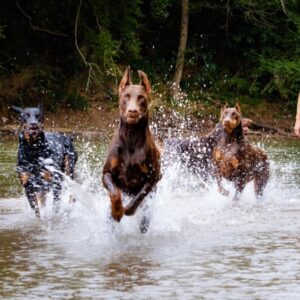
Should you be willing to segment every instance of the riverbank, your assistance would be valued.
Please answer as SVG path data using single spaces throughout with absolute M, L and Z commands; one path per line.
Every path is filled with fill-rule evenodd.
M 160 100 L 160 95 L 154 95 L 151 108 L 151 117 L 154 130 L 156 134 L 163 135 L 197 135 L 201 135 L 211 131 L 218 121 L 220 108 L 222 104 L 220 100 L 213 101 L 209 106 L 199 102 L 194 102 L 182 101 L 174 105 Z M 57 131 L 92 137 L 110 138 L 118 124 L 118 102 L 110 100 L 101 100 L 97 99 L 90 101 L 90 106 L 87 110 L 60 109 L 56 112 L 45 112 L 45 130 L 52 131 Z M 250 130 L 248 134 L 267 134 L 274 133 L 278 135 L 293 137 L 294 116 L 292 112 L 286 111 L 284 105 L 276 104 L 271 104 L 265 101 L 257 105 L 252 105 L 248 103 L 241 103 L 243 116 L 251 119 L 256 123 L 264 126 L 266 130 Z M 19 127 L 19 122 L 17 116 L 12 112 L 8 110 L 3 110 L 0 115 L 0 134 L 13 134 L 17 132 Z

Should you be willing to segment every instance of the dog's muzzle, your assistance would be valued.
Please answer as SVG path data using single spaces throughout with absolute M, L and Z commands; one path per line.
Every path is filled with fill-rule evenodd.
M 25 124 L 23 127 L 23 128 L 26 133 L 27 134 L 32 137 L 36 137 L 42 130 L 43 132 L 43 129 L 41 125 L 37 123 L 33 123 L 35 124 L 29 124 L 31 125 Z

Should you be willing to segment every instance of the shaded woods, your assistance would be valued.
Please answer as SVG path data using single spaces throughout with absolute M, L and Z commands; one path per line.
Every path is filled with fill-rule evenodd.
M 130 1 L 86 0 L 14 1 L 2 0 L 0 14 L 0 40 L 1 106 L 13 102 L 20 105 L 28 105 L 32 100 L 42 102 L 46 108 L 55 111 L 61 104 L 76 108 L 86 108 L 89 104 L 88 97 L 82 96 L 82 91 L 101 92 L 104 97 L 114 97 L 114 87 L 126 65 L 145 70 L 151 78 L 163 86 L 161 90 L 170 85 L 172 81 L 176 77 L 175 68 L 178 63 L 183 65 L 180 87 L 194 101 L 212 98 L 235 99 L 267 99 L 273 102 L 284 102 L 287 106 L 294 107 L 300 86 L 300 1 L 270 0 L 265 1 L 253 0 L 228 0 L 204 1 L 154 0 L 149 1 L 135 0 Z M 188 3 L 188 30 L 186 48 L 183 43 L 182 56 L 177 53 L 182 31 L 182 3 Z M 185 61 L 178 62 L 183 56 Z

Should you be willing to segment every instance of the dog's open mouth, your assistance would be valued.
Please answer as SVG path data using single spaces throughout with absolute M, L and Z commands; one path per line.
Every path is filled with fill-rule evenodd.
M 39 126 L 24 126 L 24 133 L 25 131 L 27 135 L 31 137 L 36 138 L 38 135 L 42 130 Z

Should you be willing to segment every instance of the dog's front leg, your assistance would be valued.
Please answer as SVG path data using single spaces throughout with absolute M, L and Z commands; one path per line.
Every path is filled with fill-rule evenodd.
M 234 185 L 236 190 L 233 200 L 234 202 L 238 202 L 241 196 L 243 190 L 244 190 L 246 183 L 246 182 L 240 175 L 239 179 L 238 179 L 234 181 Z
M 120 189 L 115 186 L 112 179 L 112 175 L 109 173 L 105 173 L 103 176 L 103 183 L 105 187 L 108 191 L 111 202 L 112 216 L 115 220 L 119 222 L 122 218 L 124 213 L 124 209 L 122 203 L 122 198 Z
M 228 196 L 229 195 L 229 191 L 225 189 L 222 185 L 222 179 L 220 175 L 217 175 L 217 179 L 216 177 L 218 188 L 218 192 L 224 196 Z
M 135 212 L 137 208 L 144 199 L 149 193 L 151 191 L 155 184 L 151 183 L 147 182 L 149 183 L 146 183 L 138 194 L 128 203 L 124 209 L 124 213 L 129 216 L 134 215 Z
M 25 192 L 29 203 L 32 210 L 33 209 L 34 211 L 36 216 L 39 217 L 40 217 L 40 208 L 38 199 L 37 194 L 38 194 L 36 190 L 36 189 L 33 184 L 29 182 L 25 187 Z
M 218 192 L 224 196 L 228 196 L 229 195 L 229 191 L 225 189 L 222 185 L 222 175 L 220 174 L 220 170 L 218 165 L 216 164 L 214 171 L 214 176 L 216 179 L 218 187 Z

